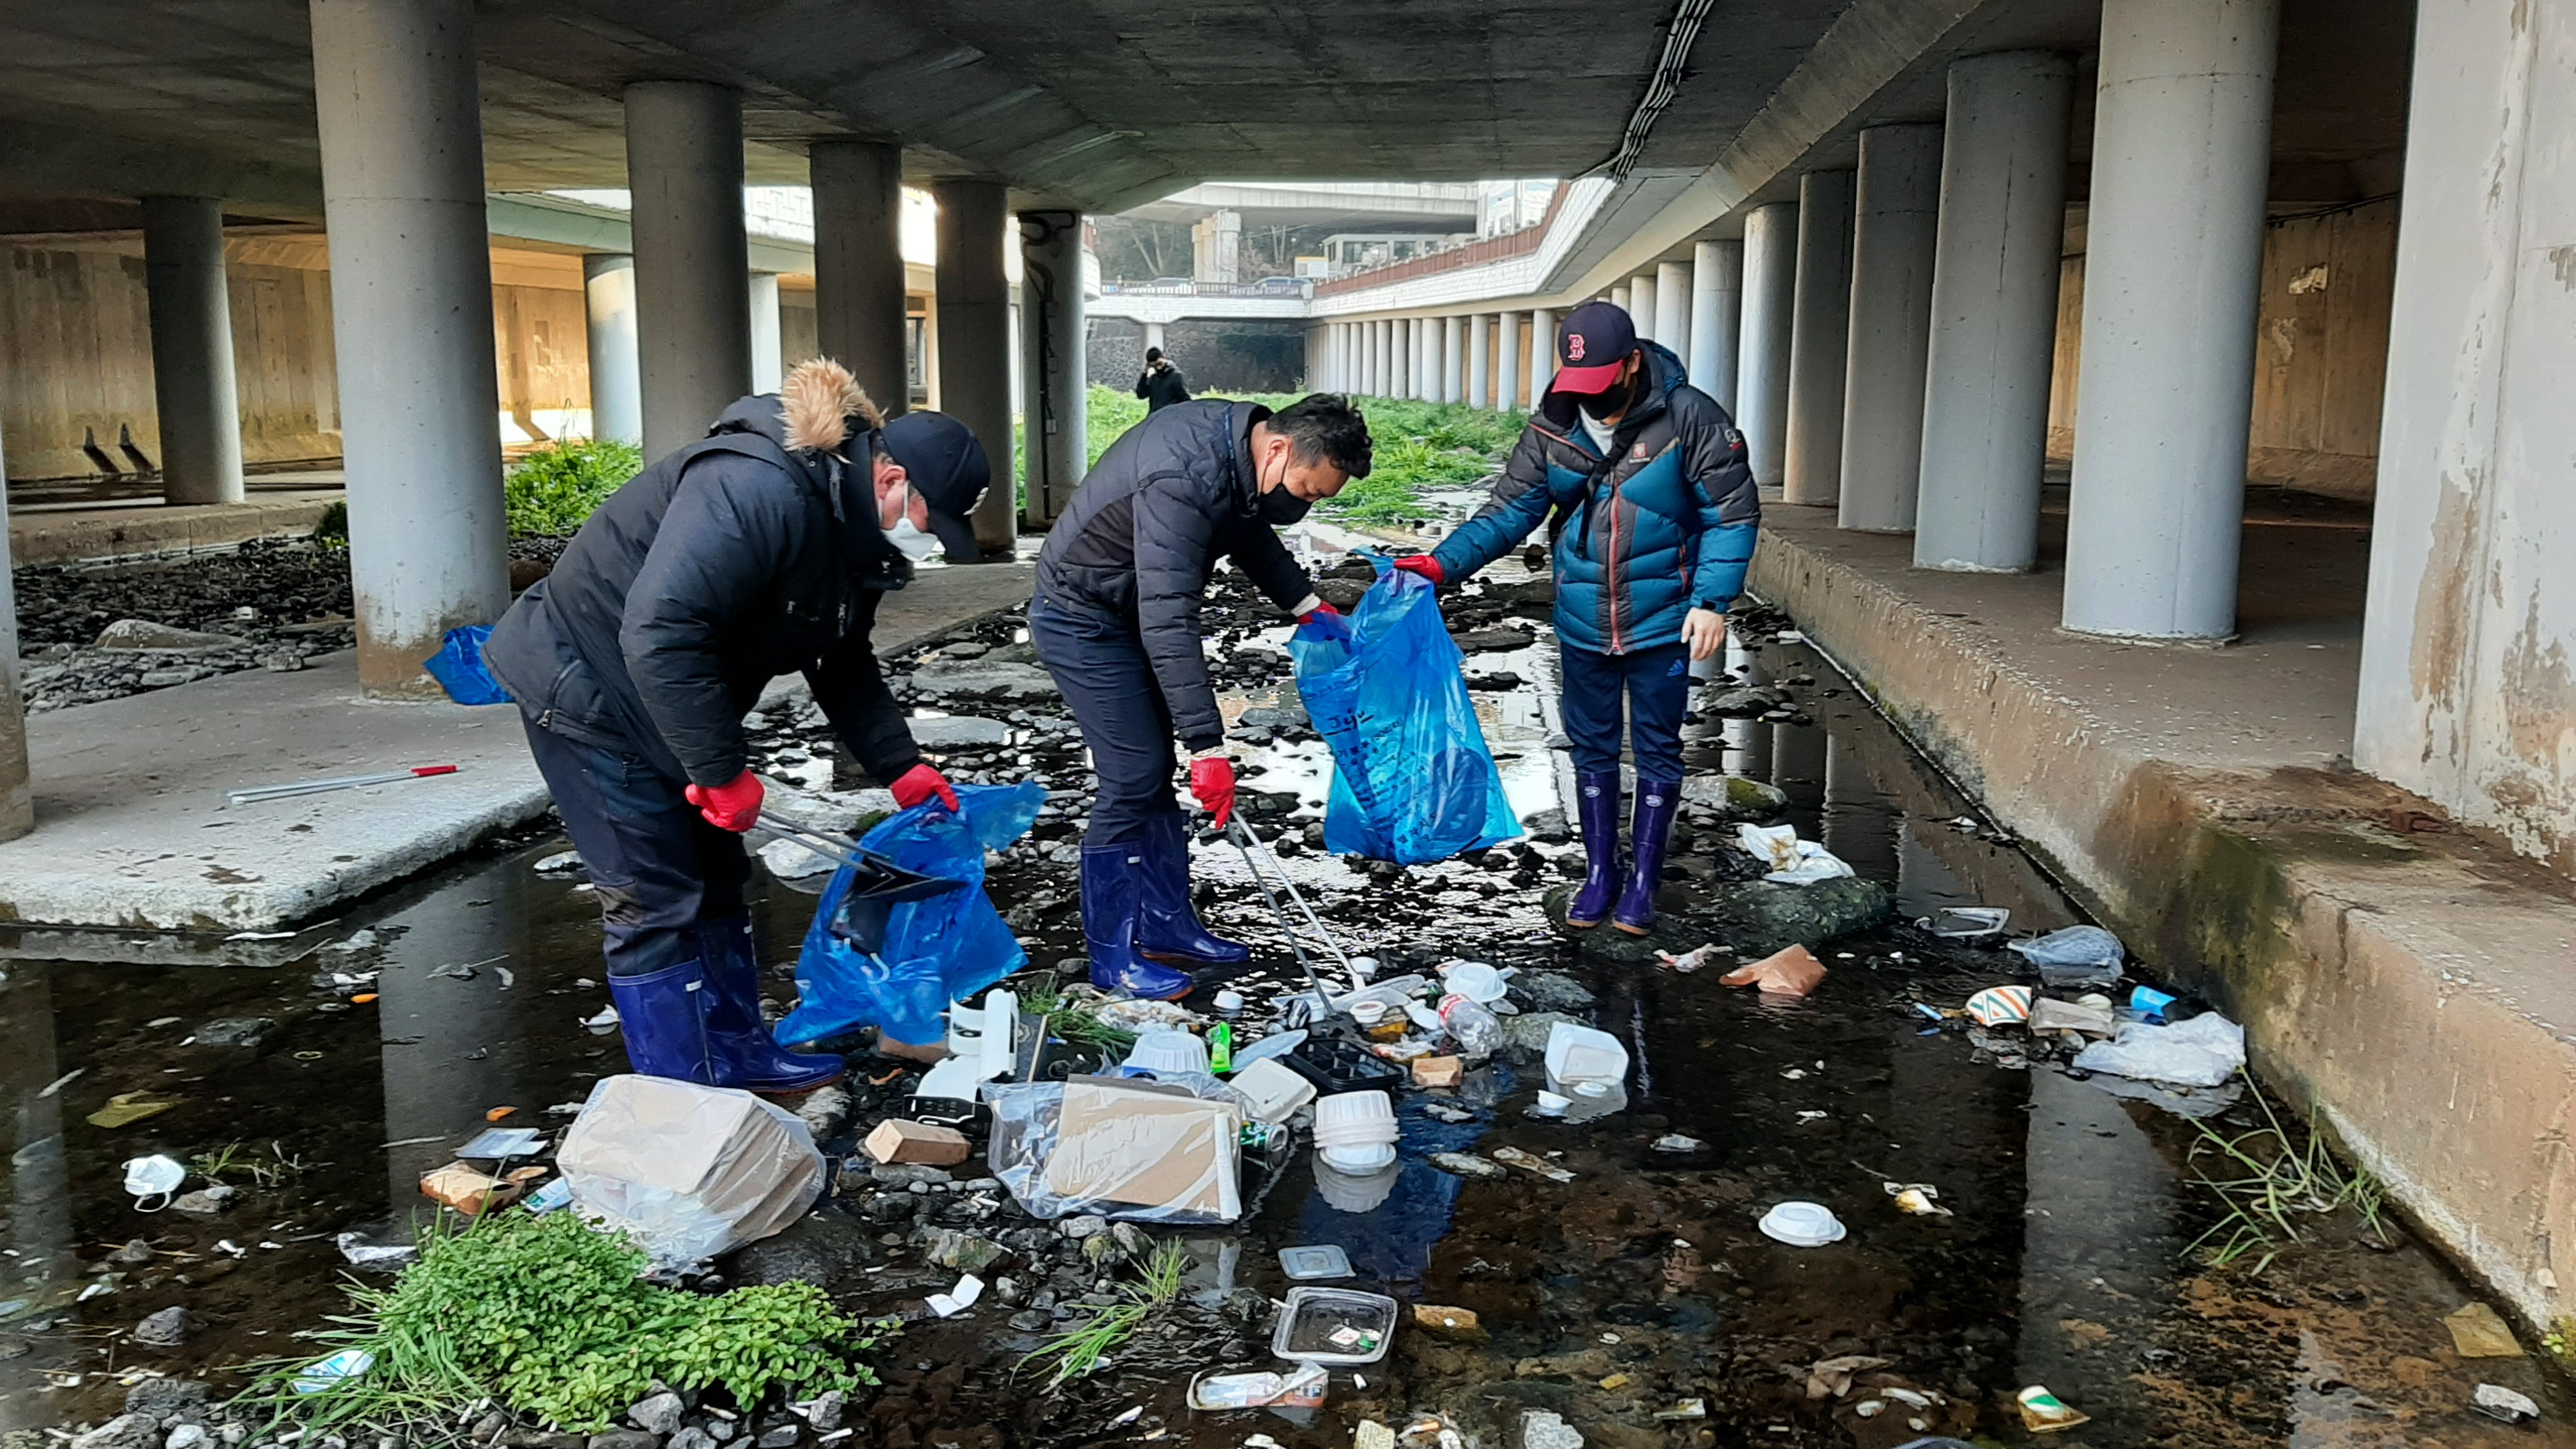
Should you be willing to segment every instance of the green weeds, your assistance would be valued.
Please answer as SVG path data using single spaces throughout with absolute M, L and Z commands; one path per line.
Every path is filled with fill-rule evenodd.
M 2368 1170 L 2338 1163 L 2312 1120 L 2301 1144 L 2294 1142 L 2260 1089 L 2249 1081 L 2249 1095 L 2261 1110 L 2266 1125 L 2232 1137 L 2203 1121 L 2195 1123 L 2201 1137 L 2186 1156 L 2198 1181 L 2215 1193 L 2224 1210 L 2220 1219 L 2186 1248 L 2186 1254 L 2210 1245 L 2208 1261 L 2213 1267 L 2226 1267 L 2260 1251 L 2251 1271 L 2259 1275 L 2291 1244 L 2305 1241 L 2301 1220 L 2351 1209 L 2371 1234 L 2386 1243 L 2385 1188 Z
M 1097 1309 L 1085 1324 L 1050 1339 L 1020 1361 L 1021 1371 L 1053 1363 L 1047 1387 L 1054 1388 L 1091 1374 L 1108 1362 L 1109 1352 L 1132 1337 L 1145 1323 L 1176 1300 L 1190 1259 L 1177 1243 L 1160 1243 L 1145 1264 L 1140 1281 L 1120 1285 L 1120 1302 Z
M 189 1163 L 191 1170 L 211 1183 L 224 1184 L 236 1179 L 244 1179 L 266 1189 L 301 1175 L 310 1166 L 299 1157 L 286 1152 L 281 1142 L 272 1141 L 264 1153 L 242 1142 L 229 1143 L 216 1150 L 197 1154 Z
M 575 440 L 530 452 L 508 470 L 505 479 L 505 512 L 512 535 L 559 534 L 575 531 L 607 497 L 642 469 L 644 461 L 640 448 L 618 440 Z

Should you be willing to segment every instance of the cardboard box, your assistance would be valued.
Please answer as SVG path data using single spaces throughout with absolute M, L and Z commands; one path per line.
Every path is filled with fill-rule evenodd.
M 1453 1088 L 1459 1086 L 1463 1077 L 1463 1060 L 1455 1056 L 1427 1056 L 1414 1059 L 1411 1066 L 1413 1080 L 1416 1086 L 1424 1088 Z
M 1241 1113 L 1233 1104 L 1204 1101 L 1178 1088 L 1149 1083 L 1078 1077 L 1065 1086 L 1056 1145 L 1045 1166 L 1049 1192 L 1110 1208 L 1159 1208 L 1231 1221 L 1242 1213 L 1239 1180 Z
M 955 1129 L 900 1119 L 888 1119 L 875 1128 L 863 1142 L 863 1150 L 877 1163 L 949 1166 L 961 1163 L 972 1154 L 969 1140 Z
M 472 1217 L 484 1211 L 509 1205 L 523 1196 L 533 1182 L 546 1174 L 543 1168 L 523 1168 L 505 1178 L 491 1177 L 460 1160 L 422 1175 L 420 1185 L 423 1193 L 444 1206 Z

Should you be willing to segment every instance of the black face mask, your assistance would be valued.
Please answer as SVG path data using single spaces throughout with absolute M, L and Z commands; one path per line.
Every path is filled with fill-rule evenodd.
M 1633 381 L 1622 381 L 1597 394 L 1578 396 L 1578 405 L 1583 412 L 1597 421 L 1623 412 L 1628 405 L 1634 390 Z
M 1284 484 L 1259 496 L 1259 513 L 1263 521 L 1273 526 L 1292 525 L 1302 520 L 1311 509 L 1311 501 L 1291 493 Z

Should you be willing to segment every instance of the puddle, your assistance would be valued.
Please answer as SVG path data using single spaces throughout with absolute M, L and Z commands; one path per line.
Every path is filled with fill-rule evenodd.
M 1821 948 L 1833 975 L 1813 999 L 1784 1006 L 1666 971 L 1589 957 L 1549 927 L 1540 897 L 1577 867 L 1579 846 L 1534 842 L 1410 871 L 1354 869 L 1303 844 L 1323 801 L 1323 747 L 1293 738 L 1248 750 L 1245 789 L 1289 798 L 1255 820 L 1339 939 L 1401 973 L 1453 957 L 1570 974 L 1636 1065 L 1625 1108 L 1583 1123 L 1530 1117 L 1539 1070 L 1498 1061 L 1450 1093 L 1399 1093 L 1403 1156 L 1389 1173 L 1344 1178 L 1297 1151 L 1233 1230 L 1187 1229 L 1198 1314 L 1057 1394 L 1010 1370 L 1043 1333 L 1010 1328 L 1010 1302 L 907 1327 L 865 1443 L 1027 1445 L 1163 1442 L 1228 1449 L 1261 1432 L 1297 1449 L 1347 1445 L 1358 1422 L 1445 1413 L 1478 1449 L 1504 1449 L 1524 1408 L 1558 1411 L 1594 1445 L 1896 1445 L 1930 1428 L 2024 1443 L 2011 1395 L 2035 1382 L 2093 1417 L 2060 1445 L 2343 1445 L 2563 1443 L 2575 1404 L 2532 1358 L 2461 1361 L 2440 1321 L 2473 1295 L 2411 1236 L 2381 1251 L 2349 1221 L 2325 1221 L 2260 1274 L 2185 1258 L 2216 1212 L 2185 1172 L 2198 1128 L 2047 1067 L 2010 1071 L 1913 1010 L 2013 976 L 1998 955 L 1895 926 Z M 401 1236 L 422 1207 L 415 1180 L 507 1105 L 509 1123 L 557 1130 L 597 1076 L 624 1067 L 620 1045 L 578 1025 L 604 1002 L 591 897 L 532 866 L 560 842 L 465 860 L 302 938 L 229 948 L 79 933 L 20 937 L 0 983 L 0 1084 L 11 1104 L 0 1260 L 0 1429 L 103 1420 L 132 1372 L 196 1374 L 296 1352 L 294 1334 L 342 1307 L 337 1232 Z M 1727 667 L 1792 695 L 1785 720 L 1694 723 L 1691 761 L 1778 784 L 1790 823 L 1893 891 L 1904 919 L 1970 903 L 2010 907 L 2016 932 L 2078 920 L 2048 882 L 1805 645 L 1736 643 Z M 1342 1246 L 1357 1288 L 1476 1312 L 1485 1337 L 1455 1343 L 1404 1323 L 1385 1362 L 1337 1372 L 1321 1410 L 1193 1413 L 1182 1398 L 1198 1370 L 1269 1368 L 1268 1325 L 1228 1292 L 1285 1295 L 1280 1247 Z M 854 1311 L 901 1312 L 948 1279 L 846 1193 L 793 1229 L 805 1262 Z M 1070 858 L 1081 802 L 1066 799 L 992 871 L 992 890 L 1043 970 L 1081 951 Z M 1518 807 L 1535 812 L 1558 802 L 1549 641 L 1469 661 L 1524 683 L 1476 695 Z M 1255 945 L 1255 965 L 1233 976 L 1254 1027 L 1303 981 L 1233 849 L 1200 846 L 1210 923 Z M 1042 701 L 924 708 L 1010 720 L 1006 741 L 949 757 L 952 773 L 1078 784 L 1082 758 Z M 239 1202 L 220 1217 L 138 1213 L 119 1185 L 123 1159 L 155 1151 L 197 1161 L 230 1149 Z M 1807 1365 L 1844 1354 L 1888 1359 L 1881 1374 L 1939 1401 L 1919 1410 L 1864 1381 L 1843 1398 L 1808 1396 Z M 1756 1220 L 1784 1199 L 1825 1203 L 1849 1229 L 1835 1246 L 1802 1251 L 1764 1238 Z M 764 960 L 791 958 L 812 898 L 764 878 L 755 895 Z M 1460 1177 L 1429 1158 L 1508 1146 L 1576 1175 Z M 2532 1394 L 2550 1415 L 2536 1432 L 2467 1413 L 2481 1381 Z M 198 1320 L 182 1348 L 155 1353 L 123 1336 L 144 1314 L 177 1303 Z M 209 1020 L 275 1021 L 257 1052 L 179 1045 Z M 998 1273 L 1087 1292 L 1095 1281 L 1044 1246 Z M 119 1130 L 86 1121 L 112 1095 L 142 1089 L 180 1105 Z M 906 1086 L 854 1083 L 861 1109 L 826 1146 L 843 1155 Z M 830 750 L 783 763 L 815 786 L 864 784 Z M 1904 1215 L 1881 1183 L 1933 1183 L 1950 1217 Z M 1228 712 L 1279 706 L 1276 680 L 1228 677 Z M 1702 1398 L 1706 1419 L 1657 1420 L 1658 1409 Z M 1248 611 L 1233 639 L 1281 637 Z M 1007 622 L 976 635 L 996 648 L 1017 642 Z M 1031 1224 L 1005 1216 L 978 1230 L 1006 1236 Z M 147 1263 L 108 1261 L 139 1237 Z M 363 927 L 376 947 L 334 950 Z

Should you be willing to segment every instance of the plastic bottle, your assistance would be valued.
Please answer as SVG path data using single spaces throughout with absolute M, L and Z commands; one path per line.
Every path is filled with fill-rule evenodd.
M 1490 1054 L 1502 1044 L 1503 1029 L 1497 1016 L 1483 1004 L 1463 995 L 1451 994 L 1444 998 L 1440 1007 L 1440 1015 L 1446 1031 L 1462 1052 L 1473 1054 Z

